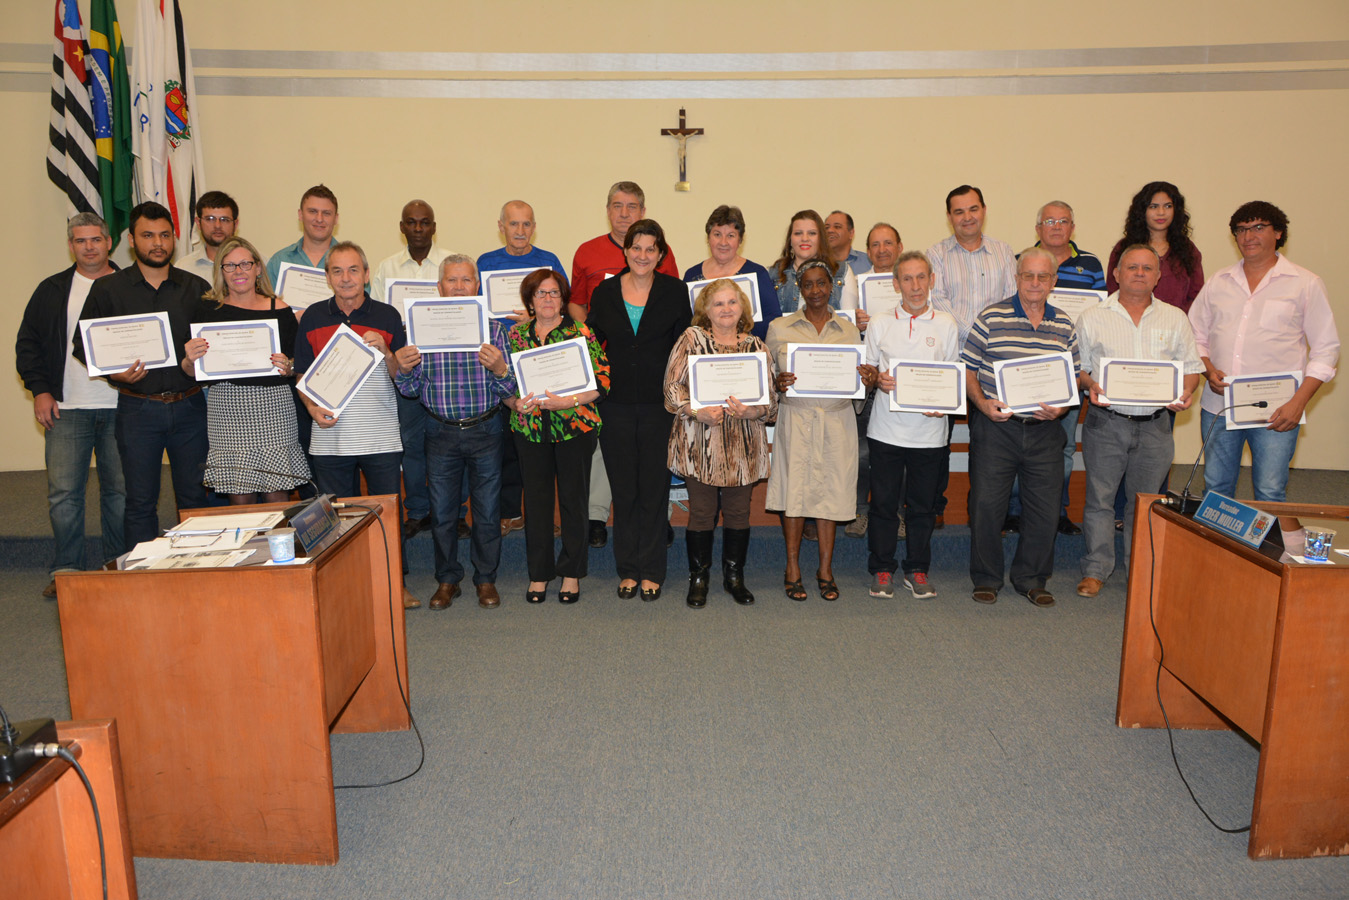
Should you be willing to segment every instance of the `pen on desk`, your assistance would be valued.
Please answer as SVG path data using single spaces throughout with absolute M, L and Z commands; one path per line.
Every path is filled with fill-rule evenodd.
M 235 542 L 237 543 L 239 540 L 241 531 L 240 528 L 236 527 Z

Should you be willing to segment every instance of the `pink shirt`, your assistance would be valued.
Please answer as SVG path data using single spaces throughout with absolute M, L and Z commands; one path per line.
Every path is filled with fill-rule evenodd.
M 1278 255 L 1276 263 L 1252 292 L 1248 286 L 1242 262 L 1221 270 L 1202 288 L 1189 313 L 1198 351 L 1227 375 L 1234 375 L 1297 371 L 1326 382 L 1334 377 L 1340 342 L 1322 278 Z M 1223 408 L 1222 397 L 1205 387 L 1202 402 L 1204 410 L 1218 414 Z

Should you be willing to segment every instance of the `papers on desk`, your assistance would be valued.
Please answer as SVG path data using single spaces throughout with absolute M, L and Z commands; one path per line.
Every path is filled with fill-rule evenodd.
M 235 550 L 227 552 L 209 553 L 192 552 L 139 560 L 126 566 L 127 570 L 158 570 L 233 567 L 254 555 L 254 550 Z
M 284 517 L 281 511 L 231 514 L 194 516 L 167 530 L 165 534 L 170 536 L 185 535 L 221 534 L 226 531 L 260 531 L 267 530 L 281 523 Z

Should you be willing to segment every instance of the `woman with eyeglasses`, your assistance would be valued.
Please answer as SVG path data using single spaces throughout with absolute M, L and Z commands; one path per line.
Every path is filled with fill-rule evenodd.
M 1161 259 L 1161 277 L 1153 293 L 1156 298 L 1188 312 L 1204 283 L 1201 252 L 1191 239 L 1190 219 L 1184 197 L 1175 185 L 1163 180 L 1147 184 L 1132 198 L 1124 226 L 1123 236 L 1111 252 L 1106 272 L 1106 288 L 1111 294 L 1119 290 L 1119 284 L 1114 274 L 1124 249 L 1135 244 L 1150 245 Z
M 594 404 L 609 390 L 609 364 L 591 329 L 568 315 L 569 288 L 565 277 L 551 269 L 537 269 L 520 282 L 521 300 L 529 317 L 512 328 L 508 336 L 511 353 L 584 337 L 598 389 L 560 396 L 548 391 L 509 398 L 512 431 L 521 469 L 525 515 L 524 527 L 530 583 L 525 597 L 528 603 L 544 603 L 549 581 L 560 575 L 559 603 L 570 604 L 580 600 L 579 580 L 588 573 L 588 504 L 591 464 L 602 422 Z M 560 520 L 561 552 L 555 556 L 553 527 L 554 495 Z
M 311 480 L 307 459 L 299 441 L 292 391 L 294 346 L 298 325 L 293 311 L 275 294 L 258 250 L 244 238 L 231 237 L 217 251 L 212 290 L 205 295 L 196 323 L 209 324 L 265 320 L 276 321 L 280 340 L 279 352 L 271 354 L 272 371 L 258 376 L 211 381 L 207 395 L 209 448 L 203 481 L 210 489 L 227 496 L 231 504 L 285 501 L 291 490 Z M 209 352 L 209 340 L 195 337 L 186 343 L 182 369 L 195 378 L 195 363 Z
M 626 600 L 640 594 L 644 602 L 658 600 L 666 575 L 670 474 L 665 458 L 673 417 L 664 406 L 664 373 L 670 351 L 693 319 L 687 286 L 681 280 L 656 271 L 669 252 L 661 226 L 652 219 L 641 219 L 628 228 L 623 244 L 627 267 L 594 289 L 586 322 L 603 345 L 610 367 L 611 387 L 600 408 L 604 424 L 600 444 L 612 492 L 614 536 L 613 550 L 619 582 L 617 596 Z

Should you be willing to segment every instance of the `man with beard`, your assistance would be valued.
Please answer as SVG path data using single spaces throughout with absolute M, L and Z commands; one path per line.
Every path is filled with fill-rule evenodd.
M 196 275 L 209 282 L 213 281 L 214 264 L 218 248 L 227 240 L 235 235 L 238 227 L 238 206 L 235 200 L 221 191 L 209 191 L 202 195 L 196 206 L 196 225 L 202 241 L 197 248 L 178 261 L 178 268 Z

